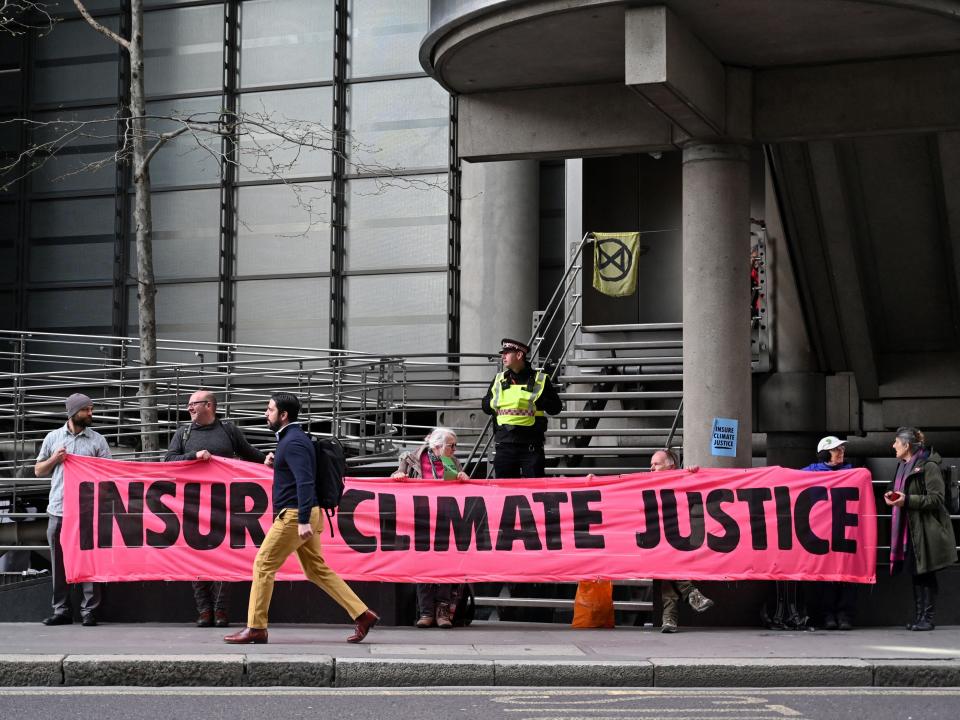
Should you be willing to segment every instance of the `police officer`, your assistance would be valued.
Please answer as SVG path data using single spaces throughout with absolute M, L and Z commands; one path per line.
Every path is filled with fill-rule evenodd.
M 526 343 L 504 337 L 502 341 L 501 358 L 504 369 L 494 377 L 482 402 L 483 411 L 496 419 L 494 470 L 497 478 L 543 477 L 545 473 L 544 436 L 547 425 L 545 413 L 555 415 L 562 409 L 562 403 L 546 372 L 533 369 L 527 360 L 530 350 Z

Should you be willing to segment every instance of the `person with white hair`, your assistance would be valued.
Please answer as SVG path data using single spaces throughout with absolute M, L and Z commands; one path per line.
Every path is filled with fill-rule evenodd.
M 451 429 L 437 427 L 427 436 L 424 443 L 415 452 L 405 452 L 400 456 L 398 469 L 390 477 L 400 480 L 406 479 L 452 481 L 462 482 L 470 480 L 455 455 L 457 444 L 457 436 Z M 418 583 L 416 587 L 419 612 L 416 628 L 428 628 L 435 625 L 443 629 L 453 628 L 452 611 L 453 594 L 458 584 Z

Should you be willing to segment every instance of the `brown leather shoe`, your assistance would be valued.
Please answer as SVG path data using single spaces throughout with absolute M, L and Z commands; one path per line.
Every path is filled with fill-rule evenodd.
M 226 612 L 222 611 L 215 611 L 214 616 L 214 623 L 217 628 L 225 628 L 229 626 L 229 619 Z
M 375 613 L 368 609 L 356 619 L 355 633 L 347 639 L 347 642 L 354 643 L 359 643 L 365 638 L 369 631 L 376 625 L 380 618 Z
M 199 613 L 196 622 L 197 627 L 205 628 L 206 627 L 212 627 L 214 624 L 213 613 L 209 610 L 204 610 Z
M 268 633 L 267 629 L 261 629 L 246 627 L 238 632 L 224 637 L 224 642 L 230 644 L 266 644 L 268 641 Z

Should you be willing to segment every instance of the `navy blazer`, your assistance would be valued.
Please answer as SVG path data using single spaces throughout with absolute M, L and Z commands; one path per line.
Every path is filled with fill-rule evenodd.
M 274 514 L 278 515 L 282 510 L 296 508 L 298 512 L 298 523 L 309 524 L 312 508 L 318 505 L 315 487 L 315 477 L 316 457 L 312 441 L 301 428 L 299 424 L 291 423 L 280 430 L 274 461 L 273 502 Z

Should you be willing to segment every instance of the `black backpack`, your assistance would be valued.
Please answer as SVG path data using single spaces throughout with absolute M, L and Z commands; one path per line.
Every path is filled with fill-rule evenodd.
M 346 456 L 342 445 L 335 437 L 323 438 L 311 437 L 316 460 L 315 489 L 319 506 L 326 514 L 332 537 L 334 530 L 332 519 L 339 505 L 344 491 L 344 477 L 346 470 Z

